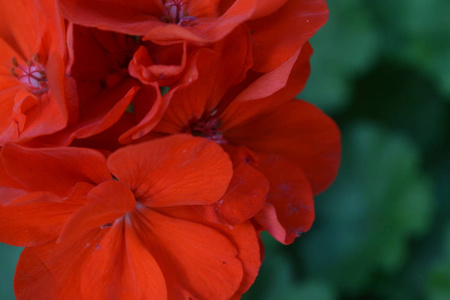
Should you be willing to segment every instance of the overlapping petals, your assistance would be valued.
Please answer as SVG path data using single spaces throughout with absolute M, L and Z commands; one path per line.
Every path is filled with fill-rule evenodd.
M 202 44 L 213 42 L 221 39 L 242 23 L 252 19 L 272 13 L 286 2 L 285 0 L 276 1 L 238 0 L 234 1 L 206 0 L 195 1 L 179 0 L 172 0 L 130 1 L 125 4 L 121 1 L 106 1 L 98 0 L 86 2 L 73 0 L 59 0 L 60 6 L 65 16 L 73 22 L 88 26 L 130 34 L 144 36 L 145 39 L 160 43 L 170 43 L 174 41 L 187 40 L 191 42 Z
M 2 21 L 0 32 L 0 146 L 11 141 L 26 140 L 38 136 L 55 132 L 65 127 L 72 118 L 77 106 L 77 96 L 71 93 L 74 87 L 73 81 L 65 77 L 66 61 L 65 37 L 63 20 L 53 1 L 41 1 L 38 6 L 37 1 L 29 0 L 22 1 L 1 1 L 0 17 Z
M 289 244 L 311 227 L 315 217 L 313 196 L 327 188 L 335 178 L 340 161 L 340 136 L 336 124 L 315 106 L 294 98 L 303 88 L 309 76 L 312 49 L 307 40 L 326 22 L 328 12 L 325 0 L 88 0 L 21 0 L 15 2 L 0 0 L 0 77 L 0 242 L 25 247 L 18 264 L 14 283 L 17 300 L 100 299 L 239 299 L 252 285 L 258 273 L 262 257 L 260 232 L 266 230 L 280 243 Z
M 110 155 L 107 160 L 97 151 L 79 148 L 28 149 L 20 146 L 7 145 L 2 149 L 3 173 L 15 185 L 14 179 L 29 194 L 12 200 L 0 207 L 2 226 L 9 233 L 0 236 L 3 242 L 29 247 L 21 257 L 17 273 L 26 272 L 31 264 L 36 268 L 31 274 L 40 274 L 39 277 L 27 276 L 26 288 L 18 288 L 24 283 L 19 274 L 15 284 L 19 292 L 18 299 L 29 299 L 34 285 L 40 285 L 44 279 L 49 292 L 41 299 L 60 299 L 70 292 L 79 299 L 107 299 L 112 296 L 127 299 L 132 295 L 149 299 L 200 298 L 228 299 L 240 290 L 245 291 L 256 275 L 260 262 L 248 257 L 248 252 L 255 254 L 259 251 L 255 230 L 248 221 L 230 230 L 227 226 L 213 225 L 203 221 L 193 208 L 219 201 L 226 190 L 232 175 L 231 163 L 225 152 L 216 144 L 207 140 L 186 135 L 178 135 L 123 148 Z M 29 173 L 21 172 L 25 165 L 15 163 L 15 158 L 26 153 L 31 158 Z M 72 163 L 64 169 L 60 167 L 72 157 Z M 69 255 L 75 258 L 68 263 L 64 260 Z M 26 218 L 12 219 L 16 215 L 26 215 Z M 143 283 L 149 281 L 154 283 L 142 288 Z M 43 168 L 44 160 L 50 168 Z M 212 282 L 205 286 L 204 281 Z
M 232 161 L 236 168 L 242 164 L 254 168 L 258 175 L 252 175 L 253 180 L 244 180 L 248 184 L 255 184 L 255 189 L 262 193 L 265 187 L 263 179 L 268 181 L 269 190 L 266 205 L 255 196 L 247 207 L 259 206 L 257 211 L 251 211 L 255 213 L 264 208 L 264 217 L 260 216 L 255 220 L 261 220 L 262 228 L 269 231 L 279 241 L 287 244 L 293 242 L 295 237 L 308 230 L 314 219 L 313 194 L 319 193 L 334 180 L 340 161 L 340 140 L 339 131 L 334 122 L 314 106 L 291 98 L 296 94 L 295 90 L 302 86 L 306 79 L 305 72 L 309 67 L 308 59 L 310 54 L 310 48 L 306 45 L 295 62 L 285 86 L 271 94 L 260 99 L 248 98 L 251 93 L 246 90 L 252 90 L 259 80 L 266 80 L 257 77 L 254 81 L 245 82 L 227 91 L 227 86 L 221 85 L 222 90 L 212 92 L 200 79 L 186 89 L 175 94 L 169 107 L 155 131 L 167 134 L 186 132 L 203 137 L 221 144 L 231 157 L 239 158 Z M 225 202 L 221 203 L 221 211 L 234 211 L 241 210 L 240 203 Z M 227 216 L 215 218 L 226 223 Z M 234 172 L 235 179 L 240 177 L 240 173 Z M 206 75 L 209 71 L 206 67 L 203 71 Z M 247 150 L 237 149 L 241 145 Z M 201 73 L 199 78 L 206 78 Z M 257 184 L 257 178 L 262 178 Z M 272 155 L 270 159 L 266 155 Z

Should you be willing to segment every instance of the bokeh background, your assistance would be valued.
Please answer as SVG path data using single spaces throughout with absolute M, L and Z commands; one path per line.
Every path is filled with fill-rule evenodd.
M 343 157 L 339 177 L 330 188 L 316 198 L 316 220 L 313 228 L 289 246 L 280 245 L 267 235 L 263 235 L 266 246 L 266 258 L 256 283 L 242 299 L 247 300 L 340 300 L 373 299 L 450 300 L 450 17 L 450 0 L 328 0 L 330 11 L 330 20 L 311 41 L 315 50 L 310 81 L 299 97 L 315 104 L 335 119 L 341 129 L 343 138 Z M 14 299 L 12 288 L 14 269 L 21 249 L 0 244 L 0 300 Z
M 244 300 L 367 300 L 429 300 L 450 300 L 450 0 L 329 0 L 330 21 L 310 40 L 316 51 L 312 59 L 312 73 L 307 88 L 298 96 L 317 105 L 334 118 L 341 129 L 343 138 L 343 153 L 342 164 L 337 180 L 329 189 L 316 198 L 316 220 L 312 229 L 287 247 L 278 244 L 266 235 L 266 259 L 256 283 L 245 296 Z

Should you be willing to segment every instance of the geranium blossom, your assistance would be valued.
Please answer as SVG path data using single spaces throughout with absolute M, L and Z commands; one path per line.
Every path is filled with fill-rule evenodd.
M 18 264 L 14 284 L 18 300 L 101 299 L 238 299 L 250 288 L 258 273 L 263 253 L 260 231 L 265 230 L 281 243 L 288 244 L 310 228 L 315 217 L 313 196 L 322 191 L 334 180 L 340 160 L 340 134 L 334 122 L 312 104 L 294 98 L 304 87 L 310 72 L 309 59 L 313 51 L 307 40 L 326 22 L 328 11 L 324 0 L 22 0 L 15 1 L 0 0 L 0 80 L 0 242 L 25 247 Z
M 194 0 L 131 0 L 126 2 L 115 0 L 111 1 L 97 0 L 88 1 L 68 0 L 58 0 L 63 14 L 71 21 L 77 24 L 139 36 L 159 44 L 169 44 L 187 41 L 191 44 L 203 45 L 221 40 L 240 25 L 246 25 L 252 33 L 254 45 L 255 60 L 254 69 L 259 72 L 267 72 L 273 70 L 290 57 L 325 23 L 328 17 L 328 10 L 325 0 Z
M 332 120 L 315 107 L 302 101 L 292 99 L 306 79 L 305 72 L 309 65 L 309 56 L 311 52 L 309 45 L 305 45 L 302 54 L 296 63 L 285 87 L 272 95 L 259 99 L 248 98 L 252 95 L 246 89 L 254 89 L 255 82 L 244 83 L 227 91 L 226 76 L 215 75 L 215 85 L 211 86 L 207 74 L 214 71 L 207 67 L 200 70 L 199 80 L 185 89 L 174 94 L 172 101 L 161 121 L 153 131 L 153 135 L 162 134 L 190 133 L 196 136 L 201 136 L 222 145 L 232 158 L 235 164 L 249 164 L 264 175 L 269 181 L 269 193 L 266 206 L 256 218 L 262 227 L 283 243 L 291 243 L 296 237 L 310 228 L 314 219 L 313 195 L 322 191 L 334 180 L 340 160 L 340 137 L 338 129 Z M 234 203 L 222 203 L 222 208 L 236 213 L 240 208 L 233 209 Z
M 230 160 L 220 147 L 209 141 L 184 135 L 179 135 L 123 148 L 111 154 L 107 160 L 98 152 L 81 148 L 69 148 L 29 149 L 9 144 L 2 149 L 3 166 L 0 174 L 6 196 L 0 205 L 1 241 L 27 247 L 21 256 L 16 275 L 15 286 L 18 299 L 60 299 L 69 297 L 79 299 L 214 299 L 226 299 L 240 295 L 248 289 L 255 277 L 260 264 L 258 243 L 255 230 L 249 222 L 245 222 L 232 229 L 207 222 L 193 208 L 219 201 L 227 187 L 232 173 Z M 16 161 L 25 156 L 28 160 Z
M 76 94 L 71 93 L 74 89 L 74 84 L 70 79 L 65 77 L 66 64 L 65 60 L 66 56 L 64 26 L 63 20 L 55 8 L 53 1 L 40 1 L 39 4 L 34 0 L 14 1 L 1 0 L 0 5 L 0 16 L 2 23 L 0 31 L 0 146 L 9 141 L 25 140 L 40 135 L 52 133 L 65 127 L 75 115 L 77 104 Z

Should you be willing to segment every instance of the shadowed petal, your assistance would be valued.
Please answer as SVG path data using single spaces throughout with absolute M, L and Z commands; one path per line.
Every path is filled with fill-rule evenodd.
M 293 242 L 300 234 L 309 230 L 314 219 L 314 204 L 313 197 L 310 185 L 302 170 L 282 157 L 275 155 L 260 155 L 260 162 L 257 168 L 266 176 L 269 181 L 269 192 L 266 207 L 259 214 L 255 216 L 256 221 L 276 239 L 282 243 L 289 244 Z
M 291 100 L 248 124 L 226 131 L 224 138 L 234 143 L 244 145 L 255 151 L 268 154 L 279 154 L 301 167 L 311 184 L 314 194 L 320 193 L 335 179 L 340 161 L 340 133 L 334 121 L 313 105 L 300 100 Z
M 252 31 L 252 36 L 254 43 L 254 47 L 255 63 L 252 68 L 256 71 L 261 72 L 268 72 L 274 69 L 290 57 L 321 27 L 325 24 L 328 19 L 328 10 L 325 0 L 290 0 L 274 13 L 262 18 L 248 22 L 248 24 Z
M 269 183 L 264 175 L 248 163 L 253 159 L 250 152 L 244 147 L 235 147 L 228 145 L 223 146 L 232 159 L 234 168 L 233 175 L 228 188 L 221 200 L 211 205 L 201 206 L 195 206 L 196 210 L 203 215 L 203 217 L 213 222 L 233 226 L 243 223 L 251 218 L 262 209 L 266 199 L 269 187 Z

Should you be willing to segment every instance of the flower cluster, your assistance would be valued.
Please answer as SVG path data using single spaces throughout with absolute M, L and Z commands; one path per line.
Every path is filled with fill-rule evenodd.
M 262 259 L 261 231 L 267 231 L 279 242 L 288 244 L 311 227 L 314 217 L 313 196 L 326 188 L 335 177 L 340 159 L 340 135 L 334 122 L 313 105 L 294 98 L 304 86 L 309 75 L 311 48 L 307 40 L 327 21 L 328 12 L 325 0 L 17 0 L 0 0 L 0 148 L 0 241 L 25 248 L 18 263 L 14 284 L 17 299 L 238 299 L 255 281 Z

